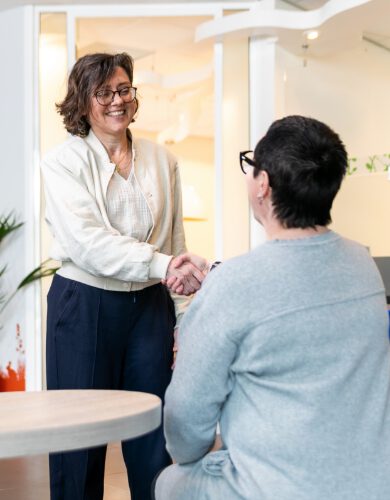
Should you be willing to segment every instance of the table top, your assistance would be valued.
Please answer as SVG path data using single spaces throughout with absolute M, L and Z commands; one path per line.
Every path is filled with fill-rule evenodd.
M 10 457 L 78 449 L 105 444 L 109 442 L 129 439 L 143 435 L 157 428 L 161 422 L 161 401 L 157 396 L 140 392 L 104 390 L 60 390 L 58 391 L 24 392 L 12 392 L 0 393 L 0 458 Z

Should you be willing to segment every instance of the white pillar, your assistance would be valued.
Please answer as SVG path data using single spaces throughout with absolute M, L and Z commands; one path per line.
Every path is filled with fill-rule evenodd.
M 217 40 L 214 45 L 214 93 L 215 97 L 214 112 L 214 153 L 215 175 L 215 260 L 223 260 L 224 250 L 223 219 L 223 157 L 222 153 L 223 145 L 223 124 L 222 120 L 223 112 L 223 43 Z
M 7 271 L 2 283 L 4 287 L 2 292 L 8 295 L 17 287 L 20 282 L 37 264 L 36 246 L 34 239 L 36 219 L 35 214 L 35 207 L 33 147 L 34 127 L 33 98 L 34 74 L 33 61 L 33 6 L 17 6 L 0 11 L 0 53 L 3 77 L 0 81 L 0 90 L 3 97 L 0 118 L 0 133 L 2 149 L 2 156 L 0 170 L 0 215 L 4 216 L 13 212 L 17 220 L 25 223 L 18 231 L 10 235 L 6 242 L 2 244 L 0 268 L 7 264 Z M 3 372 L 10 361 L 14 371 L 25 369 L 26 385 L 27 389 L 40 389 L 40 378 L 39 363 L 34 356 L 39 347 L 35 321 L 36 317 L 35 300 L 39 291 L 33 285 L 18 293 L 17 297 L 6 308 L 0 319 L 0 323 L 3 327 L 0 331 L 0 366 Z M 20 325 L 20 337 L 16 335 L 16 324 Z
M 222 126 L 222 153 L 223 175 L 222 181 L 223 197 L 222 203 L 223 207 L 223 252 L 222 256 L 224 260 L 248 251 L 250 241 L 249 237 L 248 198 L 246 181 L 240 169 L 238 152 L 247 148 L 249 141 L 249 122 L 248 105 L 249 101 L 248 62 L 248 42 L 246 37 L 238 40 L 224 40 L 223 45 L 224 56 L 223 61 L 223 103 Z
M 260 138 L 264 135 L 268 128 L 275 118 L 275 61 L 276 43 L 277 39 L 274 37 L 251 37 L 249 44 L 249 104 L 250 126 L 250 146 L 253 150 Z M 265 234 L 263 229 L 259 223 L 255 220 L 251 213 L 250 230 L 250 247 L 254 248 L 265 241 Z

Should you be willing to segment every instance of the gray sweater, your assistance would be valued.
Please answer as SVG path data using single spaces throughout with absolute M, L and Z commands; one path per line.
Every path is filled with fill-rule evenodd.
M 227 261 L 209 275 L 184 317 L 180 332 L 178 357 L 171 384 L 166 392 L 165 427 L 168 449 L 177 463 L 160 474 L 156 491 L 158 500 L 234 500 L 390 500 L 390 354 L 388 334 L 388 321 L 383 284 L 373 261 L 365 248 L 332 232 L 308 238 L 268 242 L 248 254 Z M 218 421 L 224 448 L 217 452 L 208 452 L 214 440 Z

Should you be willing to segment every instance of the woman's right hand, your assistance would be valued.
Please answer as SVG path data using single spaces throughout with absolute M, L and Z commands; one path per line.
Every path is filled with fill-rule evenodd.
M 199 289 L 204 278 L 206 276 L 209 265 L 206 259 L 189 253 L 186 253 L 172 259 L 169 265 L 164 283 L 172 292 L 184 295 L 189 295 L 195 292 Z

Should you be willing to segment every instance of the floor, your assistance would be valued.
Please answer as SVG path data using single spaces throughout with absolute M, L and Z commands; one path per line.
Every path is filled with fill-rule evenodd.
M 0 460 L 0 500 L 49 500 L 48 471 L 48 460 L 47 455 L 32 456 L 34 457 Z M 105 480 L 105 489 L 104 500 L 130 500 L 130 496 L 125 469 L 122 457 L 120 443 L 114 443 L 109 445 L 107 454 Z

